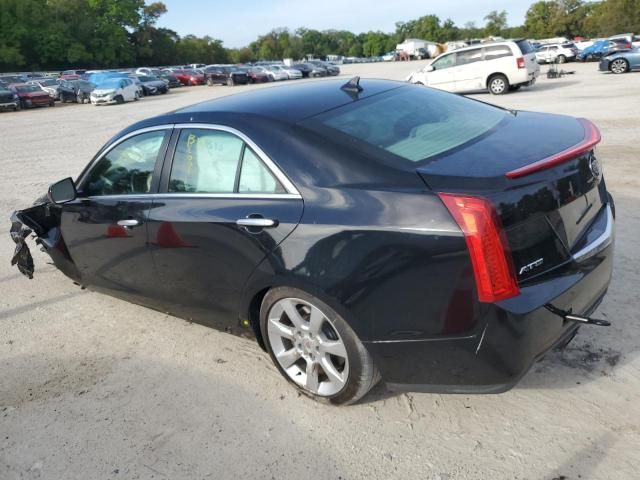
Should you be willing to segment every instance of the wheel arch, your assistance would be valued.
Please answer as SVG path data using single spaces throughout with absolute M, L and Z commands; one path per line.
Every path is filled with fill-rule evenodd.
M 499 75 L 504 76 L 509 82 L 510 83 L 508 75 L 502 72 L 493 72 L 487 76 L 485 83 L 485 87 L 488 88 L 489 88 L 490 81 L 495 77 Z

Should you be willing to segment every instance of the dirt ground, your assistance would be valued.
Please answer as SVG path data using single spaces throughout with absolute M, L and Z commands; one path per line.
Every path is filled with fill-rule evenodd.
M 640 141 L 640 72 L 618 76 L 596 73 L 596 64 L 570 64 L 564 67 L 577 73 L 558 80 L 541 79 L 534 87 L 501 97 L 479 94 L 474 97 L 508 107 L 583 116 L 596 122 L 604 134 L 599 156 L 603 161 L 606 180 L 617 202 L 617 232 L 614 276 L 609 293 L 596 315 L 613 321 L 611 328 L 584 327 L 566 351 L 548 353 L 511 392 L 499 395 L 392 394 L 380 384 L 360 405 L 333 409 L 300 396 L 283 380 L 257 344 L 77 287 L 53 267 L 43 253 L 35 251 L 36 277 L 29 281 L 8 265 L 13 246 L 8 234 L 10 212 L 29 205 L 54 180 L 77 175 L 97 150 L 112 136 L 131 122 L 214 97 L 260 87 L 195 87 L 125 105 L 109 107 L 66 105 L 17 113 L 0 113 L 0 215 L 7 232 L 0 242 L 0 479 L 211 479 L 244 478 L 381 479 L 640 479 L 640 329 L 636 309 L 640 300 L 640 182 L 638 178 L 638 145 Z M 424 62 L 343 66 L 344 75 L 401 79 Z

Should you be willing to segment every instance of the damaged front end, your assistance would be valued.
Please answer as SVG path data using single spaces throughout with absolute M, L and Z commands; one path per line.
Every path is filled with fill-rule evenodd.
M 52 229 L 57 229 L 60 223 L 60 208 L 48 202 L 45 198 L 41 198 L 32 207 L 14 212 L 11 217 L 11 224 L 10 233 L 12 240 L 17 244 L 11 259 L 11 265 L 17 265 L 19 271 L 30 279 L 33 279 L 34 267 L 34 261 L 27 242 L 28 238 L 33 232 L 36 244 L 41 245 L 46 252 L 48 247 L 55 247 L 56 240 L 49 235 Z M 60 236 L 57 232 L 55 236 Z
M 19 271 L 30 279 L 34 276 L 34 262 L 27 241 L 30 236 L 35 239 L 35 243 L 40 246 L 42 250 L 50 256 L 58 269 L 74 280 L 79 281 L 79 273 L 69 253 L 60 231 L 62 211 L 61 204 L 55 202 L 56 186 L 63 182 L 59 182 L 51 187 L 48 194 L 39 198 L 31 207 L 13 212 L 11 219 L 10 235 L 16 246 L 11 261 L 11 265 L 17 265 Z M 71 179 L 65 179 L 64 181 L 67 186 Z

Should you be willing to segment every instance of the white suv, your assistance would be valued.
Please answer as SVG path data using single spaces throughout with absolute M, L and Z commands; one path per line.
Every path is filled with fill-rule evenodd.
M 555 44 L 553 45 L 544 45 L 538 48 L 535 52 L 536 60 L 540 63 L 564 63 L 575 60 L 579 50 L 572 44 Z
M 421 84 L 456 93 L 489 89 L 490 93 L 497 95 L 506 93 L 535 83 L 540 71 L 531 45 L 525 40 L 515 40 L 511 41 L 502 41 L 476 45 L 445 53 L 437 57 L 431 64 L 419 71 L 412 73 L 406 80 L 412 83 Z

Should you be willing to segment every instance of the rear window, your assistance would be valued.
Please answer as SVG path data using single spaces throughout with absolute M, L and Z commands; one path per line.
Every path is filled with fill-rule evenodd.
M 534 51 L 534 49 L 530 43 L 526 40 L 520 40 L 516 42 L 523 55 L 531 53 L 535 52 Z
M 412 162 L 418 162 L 458 147 L 479 137 L 488 132 L 505 119 L 507 111 L 455 95 L 422 87 L 408 86 L 370 97 L 324 113 L 313 118 L 308 124 L 332 129 L 392 153 Z

